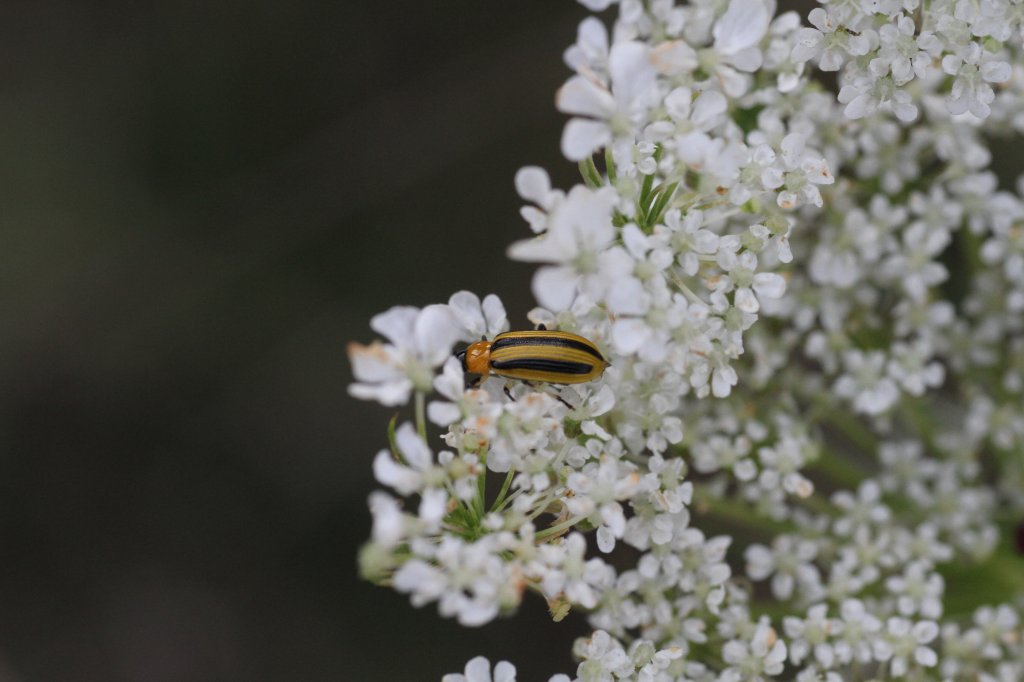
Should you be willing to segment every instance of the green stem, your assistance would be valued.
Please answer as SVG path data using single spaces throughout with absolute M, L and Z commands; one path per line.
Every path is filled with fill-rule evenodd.
M 606 171 L 610 184 L 615 185 L 617 178 L 614 160 L 612 154 L 610 147 L 605 147 L 605 157 Z
M 937 432 L 932 416 L 923 404 L 921 399 L 916 399 L 909 397 L 905 397 L 900 402 L 899 406 L 901 415 L 915 433 L 923 442 L 927 450 L 934 451 L 934 441 L 933 437 Z
M 771 538 L 782 532 L 795 530 L 791 523 L 777 522 L 756 514 L 755 510 L 748 504 L 741 500 L 730 498 L 720 498 L 706 493 L 702 490 L 695 490 L 696 508 L 704 507 L 706 514 L 731 525 L 739 526 Z
M 855 490 L 865 478 L 868 472 L 862 471 L 840 455 L 832 452 L 824 452 L 816 459 L 807 464 L 808 469 L 822 475 L 831 481 L 846 489 Z
M 535 533 L 535 540 L 542 540 L 548 537 L 557 535 L 571 528 L 586 518 L 583 516 L 575 516 L 563 522 L 550 527 L 542 531 Z
M 504 502 L 505 497 L 511 485 L 513 478 L 517 472 L 513 469 L 510 469 L 506 476 L 497 496 L 491 507 L 492 512 L 496 511 L 500 505 Z
M 837 409 L 823 398 L 817 396 L 812 399 L 820 409 L 819 420 L 827 425 L 835 428 L 860 450 L 866 454 L 874 456 L 878 448 L 878 439 L 851 412 Z
M 480 455 L 481 474 L 478 476 L 477 487 L 477 494 L 475 504 L 478 518 L 482 519 L 485 509 L 486 489 L 487 467 L 487 450 L 483 449 Z
M 547 508 L 556 497 L 555 492 L 549 492 L 541 501 L 541 503 L 537 505 L 534 511 L 528 515 L 527 520 L 532 521 L 545 512 Z
M 704 303 L 697 294 L 690 289 L 687 285 L 682 282 L 681 278 L 673 274 L 671 278 L 672 282 L 683 295 L 689 300 L 694 303 L 701 304 L 703 305 Z
M 415 396 L 415 415 L 417 430 L 421 438 L 425 441 L 427 440 L 425 410 L 425 394 L 421 391 L 416 391 Z
M 596 189 L 604 185 L 603 180 L 596 166 L 592 157 L 589 157 L 578 162 L 578 166 L 581 176 L 587 186 Z

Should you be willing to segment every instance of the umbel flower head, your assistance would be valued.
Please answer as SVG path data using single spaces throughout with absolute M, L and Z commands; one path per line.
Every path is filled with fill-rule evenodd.
M 575 643 L 576 671 L 553 671 L 552 682 L 607 680 L 734 682 L 755 680 L 1024 680 L 1024 561 L 1008 540 L 1024 509 L 1024 200 L 990 170 L 992 140 L 1024 130 L 1024 11 L 1006 0 L 828 2 L 810 11 L 807 25 L 769 0 L 694 1 L 585 0 L 585 7 L 609 14 L 585 19 L 565 56 L 572 73 L 555 100 L 568 119 L 561 150 L 580 170 L 582 183 L 559 191 L 542 168 L 525 167 L 514 178 L 527 227 L 509 247 L 509 257 L 538 264 L 531 286 L 538 304 L 525 321 L 509 321 L 499 296 L 456 292 L 447 303 L 391 309 L 370 321 L 383 340 L 350 345 L 355 397 L 412 409 L 390 426 L 373 468 L 382 489 L 369 496 L 374 528 L 359 558 L 363 574 L 471 627 L 514 614 L 523 599 L 543 598 L 556 622 L 573 610 L 584 613 L 593 632 Z M 453 351 L 533 324 L 582 336 L 611 364 L 597 380 L 568 386 L 467 375 Z M 445 680 L 514 680 L 515 666 L 478 657 Z M 569 372 L 554 340 L 528 361 Z M 839 73 L 836 93 L 814 78 L 808 65 Z

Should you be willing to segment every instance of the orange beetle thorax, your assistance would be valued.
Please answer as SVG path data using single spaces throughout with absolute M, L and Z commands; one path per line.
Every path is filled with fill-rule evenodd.
M 464 360 L 464 370 L 470 373 L 484 375 L 489 374 L 490 354 L 491 341 L 480 341 L 469 345 L 465 351 Z

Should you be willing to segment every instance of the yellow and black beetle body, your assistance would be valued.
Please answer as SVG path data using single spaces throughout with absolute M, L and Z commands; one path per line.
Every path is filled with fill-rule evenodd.
M 455 354 L 461 360 L 464 372 L 479 376 L 492 375 L 527 382 L 538 382 L 556 384 L 572 384 L 588 382 L 599 378 L 609 364 L 594 344 L 584 337 L 567 332 L 543 330 L 499 333 L 492 341 L 482 340 L 471 345 L 466 349 Z

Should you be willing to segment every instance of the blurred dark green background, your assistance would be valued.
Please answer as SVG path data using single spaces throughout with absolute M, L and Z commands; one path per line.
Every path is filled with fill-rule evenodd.
M 392 305 L 441 302 L 459 288 L 502 294 L 519 323 L 528 309 L 530 268 L 504 259 L 506 244 L 527 234 L 511 180 L 518 166 L 544 164 L 563 187 L 575 177 L 575 169 L 557 157 L 562 118 L 553 108 L 553 92 L 568 74 L 560 59 L 584 11 L 569 0 L 402 2 L 187 0 L 25 1 L 0 6 L 0 306 L 0 549 L 0 680 L 435 680 L 479 653 L 515 660 L 525 681 L 572 669 L 569 644 L 583 628 L 577 619 L 552 627 L 537 598 L 516 618 L 469 631 L 356 578 L 355 555 L 370 530 L 365 498 L 374 488 L 369 463 L 384 441 L 388 410 L 349 399 L 345 342 L 371 339 L 368 318 Z

